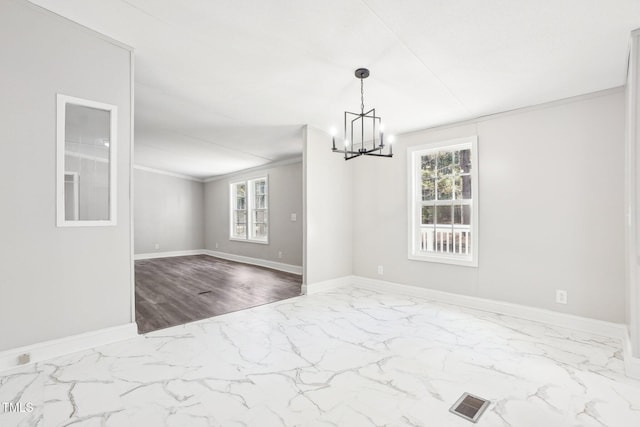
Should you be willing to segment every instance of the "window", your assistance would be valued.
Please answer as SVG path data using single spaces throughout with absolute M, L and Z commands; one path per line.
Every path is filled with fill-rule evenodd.
M 268 181 L 267 177 L 262 177 L 258 178 L 237 182 L 230 184 L 230 239 L 262 243 L 268 243 Z
M 232 215 L 231 234 L 231 238 L 246 238 L 247 224 L 246 182 L 231 184 L 231 203 Z
M 478 189 L 477 168 L 477 136 L 408 148 L 409 188 L 409 259 L 473 266 L 477 266 L 478 231 L 477 224 Z

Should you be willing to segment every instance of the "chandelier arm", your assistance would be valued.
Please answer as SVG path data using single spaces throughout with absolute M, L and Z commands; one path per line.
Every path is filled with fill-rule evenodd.
M 383 157 L 392 158 L 393 156 L 393 154 L 383 154 L 369 153 L 364 155 L 379 157 Z
M 380 147 L 375 147 L 377 148 L 367 149 L 369 150 L 364 150 L 363 153 L 364 154 L 374 153 L 378 151 L 381 153 L 382 148 Z

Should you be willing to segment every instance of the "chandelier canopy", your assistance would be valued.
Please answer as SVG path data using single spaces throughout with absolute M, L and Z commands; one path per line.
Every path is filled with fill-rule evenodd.
M 384 139 L 384 129 L 381 117 L 376 115 L 375 107 L 365 113 L 364 100 L 364 81 L 370 74 L 369 70 L 365 68 L 358 68 L 355 72 L 355 77 L 360 79 L 361 95 L 361 113 L 356 113 L 344 111 L 344 149 L 337 149 L 335 141 L 335 129 L 332 130 L 333 142 L 332 151 L 338 153 L 343 153 L 345 161 L 363 155 L 382 157 L 393 157 L 392 145 L 393 139 L 392 135 L 388 139 L 389 144 L 385 146 Z M 388 148 L 387 153 L 385 153 L 385 148 Z

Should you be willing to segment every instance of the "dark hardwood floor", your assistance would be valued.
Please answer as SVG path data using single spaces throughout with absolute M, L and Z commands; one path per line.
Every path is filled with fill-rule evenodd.
M 226 260 L 205 255 L 153 259 L 135 261 L 135 271 L 136 319 L 139 333 L 144 333 L 243 309 L 300 295 L 302 276 L 261 267 Z

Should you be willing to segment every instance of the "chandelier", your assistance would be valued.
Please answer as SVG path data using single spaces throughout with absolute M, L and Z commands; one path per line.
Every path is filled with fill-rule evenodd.
M 365 68 L 360 68 L 355 71 L 355 77 L 360 79 L 361 95 L 361 113 L 356 113 L 345 111 L 344 116 L 344 149 L 340 150 L 336 148 L 335 137 L 336 133 L 335 129 L 332 129 L 332 136 L 333 142 L 332 151 L 338 153 L 343 153 L 345 161 L 359 156 L 364 155 L 383 157 L 393 157 L 392 142 L 393 144 L 393 135 L 388 138 L 389 145 L 385 145 L 384 140 L 384 130 L 381 117 L 376 115 L 375 107 L 365 113 L 364 100 L 364 81 L 370 74 L 369 70 Z M 384 153 L 386 147 L 388 147 L 388 153 Z

